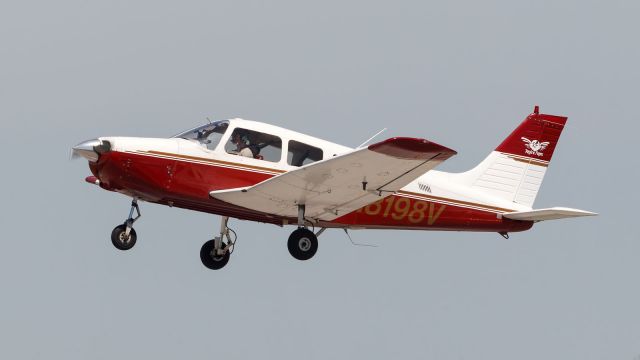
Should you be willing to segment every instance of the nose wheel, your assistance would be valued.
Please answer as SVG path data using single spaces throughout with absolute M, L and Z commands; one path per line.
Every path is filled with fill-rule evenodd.
M 135 245 L 137 238 L 137 234 L 133 228 L 129 228 L 129 230 L 127 233 L 127 227 L 124 223 L 115 227 L 112 232 L 111 236 L 112 244 L 119 250 L 125 251 L 131 249 Z
M 117 226 L 113 229 L 111 236 L 111 240 L 113 245 L 119 250 L 125 251 L 133 248 L 136 243 L 137 237 L 136 231 L 133 227 L 134 222 L 138 220 L 142 216 L 137 203 L 137 199 L 133 199 L 131 206 L 131 210 L 127 219 L 124 223 Z M 136 212 L 136 218 L 133 217 L 134 211 Z

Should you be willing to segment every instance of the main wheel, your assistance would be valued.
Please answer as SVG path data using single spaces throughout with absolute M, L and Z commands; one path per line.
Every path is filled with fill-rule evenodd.
M 126 233 L 126 224 L 122 224 L 115 227 L 112 232 L 111 237 L 112 242 L 114 246 L 118 249 L 123 251 L 131 249 L 136 244 L 137 236 L 135 231 L 132 227 L 128 235 Z
M 209 240 L 203 244 L 200 253 L 200 257 L 203 264 L 206 267 L 213 270 L 217 270 L 223 268 L 228 262 L 230 258 L 230 252 L 227 251 L 224 255 L 215 255 L 215 240 Z
M 288 240 L 288 249 L 291 255 L 295 258 L 299 260 L 307 260 L 313 257 L 317 251 L 318 247 L 318 243 L 316 235 L 311 231 L 304 228 L 300 228 L 292 232 Z

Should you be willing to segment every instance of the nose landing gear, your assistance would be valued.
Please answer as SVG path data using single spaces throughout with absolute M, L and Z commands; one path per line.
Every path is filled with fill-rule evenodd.
M 237 237 L 236 233 L 227 226 L 228 222 L 228 217 L 222 217 L 220 235 L 217 237 L 204 243 L 200 252 L 200 258 L 204 266 L 210 269 L 215 270 L 223 268 L 228 262 L 233 251 Z
M 126 221 L 122 224 L 115 227 L 112 232 L 111 236 L 112 244 L 118 249 L 124 251 L 131 249 L 135 244 L 137 239 L 137 235 L 133 226 L 134 222 L 138 220 L 142 216 L 137 203 L 137 199 L 134 199 L 131 205 L 131 209 L 128 217 Z M 135 218 L 133 217 L 134 209 L 137 214 Z

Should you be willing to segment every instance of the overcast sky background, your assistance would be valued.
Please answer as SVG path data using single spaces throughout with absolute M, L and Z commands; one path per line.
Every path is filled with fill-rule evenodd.
M 619 359 L 632 360 L 640 357 L 640 243 L 637 233 L 637 160 L 640 6 L 638 1 L 553 1 L 487 1 L 411 2 L 337 1 L 307 2 L 215 1 L 4 1 L 0 3 L 0 109 L 2 184 L 0 275 L 0 358 L 7 359 L 300 359 Z M 423 136 L 460 152 L 440 169 L 461 172 L 481 161 L 538 103 L 544 112 L 570 117 L 535 206 L 567 206 L 600 212 L 600 217 L 542 223 L 505 241 L 497 234 L 383 231 L 353 231 L 353 240 L 381 245 L 377 248 L 354 247 L 338 229 L 322 234 L 317 257 L 305 263 L 292 259 L 285 246 L 291 229 L 235 220 L 230 223 L 240 236 L 236 251 L 224 271 L 209 271 L 200 264 L 199 249 L 218 229 L 219 217 L 142 203 L 143 218 L 137 223 L 138 245 L 127 253 L 115 250 L 108 239 L 112 228 L 127 217 L 130 199 L 86 184 L 82 179 L 90 174 L 85 161 L 68 161 L 69 147 L 98 135 L 168 136 L 211 119 L 240 117 L 272 123 L 354 147 L 385 126 L 388 136 Z

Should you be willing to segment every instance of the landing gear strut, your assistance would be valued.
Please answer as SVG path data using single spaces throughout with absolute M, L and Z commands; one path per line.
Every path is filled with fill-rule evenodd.
M 318 243 L 317 236 L 311 231 L 305 227 L 304 219 L 305 207 L 304 205 L 298 205 L 298 229 L 292 232 L 288 240 L 287 246 L 290 253 L 294 258 L 302 261 L 311 259 L 317 251 L 318 247 Z
M 135 244 L 137 239 L 137 235 L 135 230 L 132 225 L 141 217 L 141 213 L 136 199 L 134 198 L 131 204 L 131 207 L 129 215 L 127 219 L 123 224 L 116 226 L 113 230 L 111 235 L 111 239 L 113 244 L 117 249 L 125 251 L 131 249 Z M 136 218 L 133 217 L 134 209 L 136 212 Z
M 228 262 L 233 251 L 237 237 L 236 233 L 227 226 L 229 217 L 222 217 L 220 232 L 220 235 L 217 237 L 204 243 L 200 252 L 200 257 L 203 264 L 206 267 L 213 270 L 217 270 L 223 268 Z

